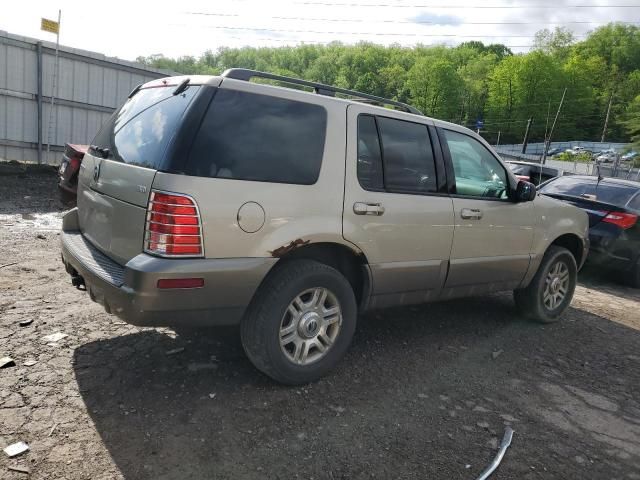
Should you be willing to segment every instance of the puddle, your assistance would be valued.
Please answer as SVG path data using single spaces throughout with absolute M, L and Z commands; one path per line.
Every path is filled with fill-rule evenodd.
M 62 224 L 62 218 L 65 212 L 50 212 L 52 213 L 18 214 L 0 214 L 0 227 L 10 230 L 17 230 L 28 229 L 40 231 L 57 231 L 61 230 Z

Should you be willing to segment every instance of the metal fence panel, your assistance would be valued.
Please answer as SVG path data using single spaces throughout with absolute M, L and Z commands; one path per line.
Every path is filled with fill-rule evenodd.
M 59 55 L 59 74 L 57 82 L 54 108 L 51 113 L 50 102 L 53 86 L 52 78 L 55 65 L 55 44 L 15 35 L 0 30 L 0 159 L 27 161 L 38 161 L 38 144 L 46 146 L 49 135 L 49 119 L 50 113 L 54 127 L 51 132 L 51 153 L 47 159 L 45 146 L 41 156 L 42 163 L 57 164 L 60 159 L 60 152 L 66 143 L 88 144 L 115 108 L 125 100 L 129 92 L 138 84 L 173 74 L 172 72 L 151 69 L 138 64 L 104 56 L 98 53 L 60 46 Z M 38 67 L 40 50 L 41 72 Z M 40 137 L 38 131 L 39 120 L 41 124 Z M 41 110 L 37 107 L 40 98 Z

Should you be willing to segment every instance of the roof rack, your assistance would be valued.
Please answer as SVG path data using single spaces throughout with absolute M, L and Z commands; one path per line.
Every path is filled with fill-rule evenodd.
M 231 68 L 222 73 L 222 77 L 245 81 L 249 81 L 253 78 L 262 78 L 279 81 L 286 83 L 310 87 L 314 89 L 314 93 L 334 97 L 338 93 L 361 99 L 368 103 L 372 102 L 382 105 L 388 105 L 397 107 L 404 111 L 414 114 L 423 115 L 419 110 L 407 104 L 385 98 L 359 92 L 301 79 L 247 69 L 237 68 Z

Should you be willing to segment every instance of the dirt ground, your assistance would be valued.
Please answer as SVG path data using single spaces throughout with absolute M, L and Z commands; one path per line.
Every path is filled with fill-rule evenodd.
M 510 295 L 503 294 L 373 314 L 361 319 L 351 350 L 337 370 L 319 382 L 300 388 L 282 388 L 255 370 L 244 355 L 235 329 L 178 332 L 128 326 L 89 300 L 87 294 L 72 287 L 60 261 L 58 232 L 62 212 L 52 175 L 0 176 L 0 357 L 11 356 L 17 365 L 0 370 L 0 448 L 21 440 L 29 444 L 31 450 L 12 460 L 0 452 L 0 478 L 5 479 L 387 479 L 474 479 L 492 459 L 507 424 L 515 430 L 512 445 L 494 478 L 499 479 L 640 479 L 640 291 L 629 289 L 595 272 L 583 272 L 573 304 L 562 323 L 546 326 L 529 323 L 517 315 Z M 69 336 L 55 343 L 43 338 L 58 331 Z M 8 470 L 10 466 L 29 467 L 31 475 Z

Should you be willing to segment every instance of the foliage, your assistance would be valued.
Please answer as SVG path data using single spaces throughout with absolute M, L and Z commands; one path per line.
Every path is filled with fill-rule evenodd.
M 218 74 L 230 67 L 248 68 L 299 77 L 411 103 L 428 115 L 473 127 L 478 119 L 484 120 L 483 136 L 494 143 L 500 131 L 500 144 L 522 142 L 528 119 L 533 118 L 529 141 L 542 141 L 548 134 L 565 87 L 567 92 L 553 135 L 554 140 L 569 139 L 600 140 L 610 99 L 611 109 L 606 135 L 608 141 L 640 141 L 640 26 L 611 23 L 595 30 L 583 41 L 577 42 L 571 31 L 561 28 L 540 31 L 536 36 L 534 49 L 525 54 L 514 54 L 502 44 L 486 45 L 478 41 L 465 42 L 455 47 L 417 45 L 411 48 L 398 45 L 384 46 L 366 42 L 350 45 L 335 42 L 325 45 L 302 45 L 294 47 L 265 47 L 221 48 L 207 51 L 198 58 L 187 56 L 173 59 L 158 55 L 137 58 L 139 62 L 154 67 L 187 74 Z
M 581 152 L 576 154 L 572 154 L 568 152 L 563 152 L 553 157 L 553 160 L 563 161 L 568 162 L 587 163 L 591 163 L 593 159 L 592 153 L 586 152 Z
M 632 144 L 632 148 L 636 151 L 640 151 L 640 94 L 629 104 L 623 123 L 629 135 Z

